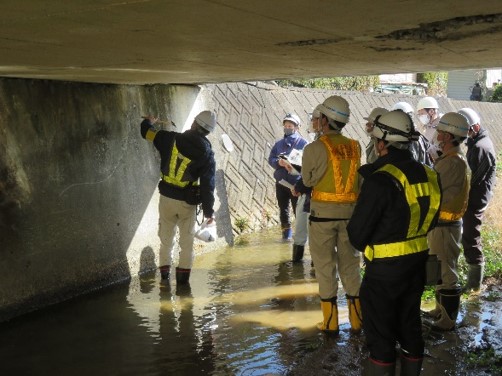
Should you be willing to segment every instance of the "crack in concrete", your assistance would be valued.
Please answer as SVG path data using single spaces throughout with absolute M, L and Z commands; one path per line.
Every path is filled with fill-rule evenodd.
M 498 14 L 467 16 L 468 17 L 458 17 L 445 20 L 421 24 L 416 28 L 397 30 L 385 35 L 376 36 L 376 39 L 385 40 L 410 40 L 429 42 L 455 41 L 481 35 L 494 33 L 502 31 L 502 13 L 496 13 Z

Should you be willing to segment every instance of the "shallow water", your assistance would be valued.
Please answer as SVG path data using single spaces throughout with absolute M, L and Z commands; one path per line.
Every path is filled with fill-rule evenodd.
M 324 338 L 315 330 L 315 323 L 321 319 L 317 294 L 318 286 L 311 272 L 310 257 L 307 253 L 303 264 L 290 264 L 291 244 L 279 242 L 275 233 L 264 233 L 250 236 L 248 245 L 224 249 L 197 256 L 189 287 L 177 288 L 173 275 L 169 286 L 161 285 L 158 273 L 151 273 L 133 278 L 130 283 L 111 287 L 25 316 L 0 325 L 0 375 L 22 374 L 95 375 L 248 375 L 286 374 L 303 355 L 320 346 Z M 340 320 L 343 325 L 344 318 L 342 310 Z
M 303 263 L 293 265 L 290 261 L 292 244 L 279 242 L 279 234 L 272 231 L 247 236 L 245 244 L 197 256 L 188 287 L 178 288 L 172 275 L 169 285 L 160 284 L 160 275 L 154 272 L 135 277 L 128 283 L 110 287 L 52 307 L 0 324 L 0 375 L 224 375 L 317 375 L 360 375 L 363 362 L 367 355 L 364 345 L 364 335 L 350 335 L 344 292 L 339 291 L 339 311 L 340 333 L 337 337 L 328 337 L 318 332 L 314 325 L 321 320 L 317 285 L 307 251 Z M 444 333 L 425 332 L 426 350 L 422 375 L 485 375 L 485 370 L 467 368 L 466 355 L 491 347 L 500 355 L 502 351 L 502 309 L 498 299 L 491 304 L 474 297 L 463 301 L 456 331 Z M 422 305 L 425 310 L 432 309 L 432 303 Z

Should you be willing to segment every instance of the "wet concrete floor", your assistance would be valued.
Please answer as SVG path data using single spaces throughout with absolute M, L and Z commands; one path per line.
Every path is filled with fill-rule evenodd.
M 128 283 L 110 287 L 64 303 L 0 324 L 0 375 L 288 375 L 361 375 L 361 364 L 367 355 L 364 345 L 364 335 L 350 335 L 344 293 L 340 292 L 339 306 L 340 334 L 336 337 L 328 337 L 317 331 L 315 325 L 321 318 L 316 280 L 313 275 L 308 252 L 303 263 L 294 265 L 290 262 L 291 244 L 279 242 L 277 233 L 271 231 L 248 236 L 244 244 L 197 256 L 189 286 L 177 287 L 173 275 L 169 285 L 160 285 L 158 272 L 135 277 Z M 422 375 L 487 375 L 481 370 L 466 368 L 465 353 L 490 345 L 501 351 L 501 306 L 495 302 L 491 308 L 475 302 L 464 305 L 458 331 L 444 334 L 427 333 L 427 355 Z

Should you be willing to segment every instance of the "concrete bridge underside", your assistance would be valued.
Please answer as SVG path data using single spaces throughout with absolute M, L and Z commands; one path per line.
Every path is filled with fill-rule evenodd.
M 495 0 L 473 1 L 459 0 L 394 0 L 374 1 L 276 0 L 272 1 L 198 0 L 103 0 L 66 2 L 57 0 L 4 0 L 0 6 L 0 76 L 51 79 L 86 82 L 143 84 L 148 83 L 179 83 L 183 84 L 267 80 L 306 77 L 323 77 L 466 69 L 500 66 L 502 55 L 502 2 Z

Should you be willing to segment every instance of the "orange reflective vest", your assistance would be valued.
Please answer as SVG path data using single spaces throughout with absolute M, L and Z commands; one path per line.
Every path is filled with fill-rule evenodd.
M 312 196 L 312 200 L 317 201 L 339 203 L 352 203 L 356 202 L 358 195 L 358 175 L 357 171 L 360 166 L 361 151 L 358 142 L 350 139 L 339 134 L 334 135 L 323 135 L 318 139 L 325 145 L 329 158 L 326 172 L 318 184 L 313 189 Z

